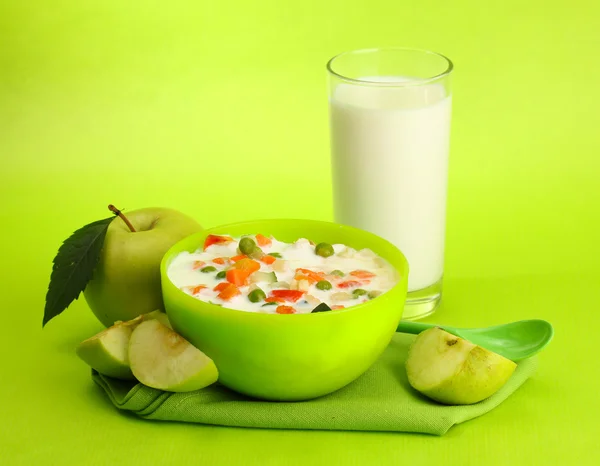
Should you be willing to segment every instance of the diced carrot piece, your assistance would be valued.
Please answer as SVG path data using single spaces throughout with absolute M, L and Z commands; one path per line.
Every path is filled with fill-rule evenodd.
M 236 262 L 234 266 L 232 266 L 236 269 L 245 270 L 249 271 L 249 274 L 254 273 L 254 272 L 259 270 L 260 269 L 260 265 L 258 262 L 248 258 L 244 258 Z
M 362 279 L 368 279 L 372 278 L 376 276 L 376 274 L 370 272 L 365 270 L 357 270 L 350 272 L 350 275 Z
M 284 289 L 280 290 L 274 290 L 270 293 L 273 297 L 283 299 L 289 302 L 295 302 L 299 300 L 305 293 L 304 291 L 296 290 L 291 290 Z
M 225 257 L 220 257 L 212 260 L 213 263 L 221 265 L 225 265 L 228 261 L 229 259 Z
M 276 260 L 276 258 L 272 256 L 268 255 L 266 255 L 260 260 L 264 263 L 268 265 L 269 265 L 273 264 Z
M 205 262 L 197 260 L 193 262 L 193 267 L 192 265 L 193 270 L 196 270 L 204 266 L 205 264 Z
M 296 270 L 297 273 L 295 277 L 296 280 L 300 280 L 304 279 L 308 280 L 311 284 L 325 279 L 325 274 L 322 272 L 315 272 L 308 269 L 298 268 Z
M 199 294 L 201 290 L 207 288 L 205 285 L 198 285 L 194 286 L 190 286 L 186 287 L 193 295 Z
M 350 280 L 348 281 L 342 282 L 338 284 L 337 283 L 337 287 L 342 288 L 348 288 L 360 286 L 365 282 L 353 281 L 355 280 Z
M 232 238 L 228 236 L 212 235 L 208 235 L 206 239 L 205 238 L 204 249 L 205 250 L 210 246 L 214 244 L 225 244 L 233 241 L 233 238 Z
M 336 310 L 345 308 L 345 306 L 341 305 L 335 305 L 331 306 L 331 308 L 332 310 Z
M 235 263 L 243 259 L 245 259 L 249 257 L 243 254 L 241 254 L 239 255 L 233 257 L 232 256 L 230 260 Z
M 228 286 L 221 291 L 218 296 L 221 299 L 225 300 L 229 300 L 232 298 L 241 294 L 241 292 L 238 288 L 238 287 L 233 284 L 229 283 Z
M 293 314 L 295 313 L 295 309 L 293 307 L 284 305 L 283 305 L 276 307 L 276 313 L 281 314 Z
M 257 234 L 256 237 L 257 244 L 260 246 L 269 246 L 272 244 L 272 240 L 269 238 L 261 234 Z
M 213 291 L 219 291 L 219 292 L 224 290 L 229 284 L 228 282 L 221 282 L 213 288 Z
M 247 279 L 251 273 L 247 270 L 243 269 L 231 268 L 226 273 L 226 277 L 227 281 L 237 286 L 243 286 L 247 285 Z
M 280 302 L 284 302 L 286 301 L 282 298 L 274 297 L 269 297 L 264 300 L 264 301 L 268 303 L 270 302 L 274 302 L 278 303 Z

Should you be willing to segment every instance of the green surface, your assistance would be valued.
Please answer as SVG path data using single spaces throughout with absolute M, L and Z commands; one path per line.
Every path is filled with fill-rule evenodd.
M 597 136 L 600 4 L 587 0 L 573 3 L 531 2 L 390 2 L 227 2 L 80 2 L 65 0 L 50 3 L 0 1 L 0 173 L 3 315 L 0 343 L 3 359 L 0 417 L 0 463 L 9 465 L 56 464 L 185 464 L 202 460 L 202 464 L 392 464 L 429 465 L 451 461 L 466 465 L 599 464 L 597 414 L 600 410 L 596 328 L 600 326 L 596 294 L 599 286 L 598 257 L 600 140 Z M 445 294 L 441 309 L 428 320 L 462 326 L 483 326 L 530 318 L 549 319 L 556 331 L 552 344 L 539 355 L 539 371 L 507 401 L 487 415 L 453 428 L 443 437 L 387 433 L 305 432 L 209 427 L 144 421 L 118 412 L 89 378 L 89 369 L 75 356 L 75 345 L 102 328 L 81 300 L 42 330 L 43 303 L 53 257 L 61 241 L 81 225 L 107 216 L 109 202 L 129 210 L 154 205 L 173 207 L 194 216 L 206 227 L 256 218 L 290 217 L 331 220 L 325 62 L 335 54 L 348 49 L 388 45 L 423 47 L 442 52 L 455 62 L 453 127 L 449 187 Z

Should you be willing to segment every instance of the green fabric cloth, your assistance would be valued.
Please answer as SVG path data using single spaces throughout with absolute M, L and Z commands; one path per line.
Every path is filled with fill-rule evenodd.
M 465 406 L 444 406 L 428 399 L 412 389 L 407 380 L 404 363 L 413 335 L 395 334 L 389 346 L 377 362 L 364 374 L 354 382 L 332 394 L 312 400 L 299 402 L 269 402 L 249 398 L 229 390 L 217 383 L 202 390 L 184 393 L 173 393 L 156 390 L 134 382 L 128 382 L 107 377 L 92 370 L 93 380 L 104 390 L 114 405 L 121 410 L 131 411 L 141 418 L 152 420 L 178 421 L 216 425 L 261 428 L 412 432 L 444 435 L 452 426 L 485 414 L 505 400 L 535 372 L 537 363 L 535 357 L 520 362 L 512 377 L 496 394 L 477 404 Z

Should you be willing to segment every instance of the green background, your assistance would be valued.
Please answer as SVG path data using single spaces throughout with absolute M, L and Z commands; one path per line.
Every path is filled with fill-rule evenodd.
M 451 461 L 469 465 L 599 464 L 596 419 L 600 410 L 597 347 L 599 271 L 600 141 L 598 135 L 600 3 L 587 0 L 566 2 L 393 1 L 213 2 L 133 0 L 26 2 L 0 0 L 0 173 L 2 261 L 2 302 L 0 403 L 0 461 L 3 465 L 66 464 L 393 464 L 429 465 Z M 554 342 L 541 355 L 538 373 L 501 406 L 485 416 L 455 427 L 445 437 L 380 433 L 270 431 L 145 422 L 117 412 L 90 379 L 88 369 L 74 356 L 75 345 L 101 328 L 81 299 L 41 331 L 43 305 L 53 257 L 62 240 L 81 225 L 106 216 L 108 202 L 129 210 L 153 205 L 172 207 L 193 215 L 205 226 L 266 217 L 301 217 L 328 220 L 332 218 L 325 63 L 331 56 L 349 49 L 395 45 L 427 48 L 446 54 L 455 62 L 453 127 L 448 202 L 445 296 L 442 307 L 429 321 L 476 327 L 529 318 L 549 319 L 557 328 Z

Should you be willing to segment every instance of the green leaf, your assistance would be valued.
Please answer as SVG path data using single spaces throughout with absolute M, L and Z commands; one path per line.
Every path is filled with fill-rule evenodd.
M 53 267 L 46 297 L 43 322 L 43 327 L 52 319 L 65 310 L 83 291 L 88 283 L 99 260 L 102 248 L 108 227 L 115 216 L 91 223 L 75 231 L 68 239 L 64 241 L 53 261 Z

